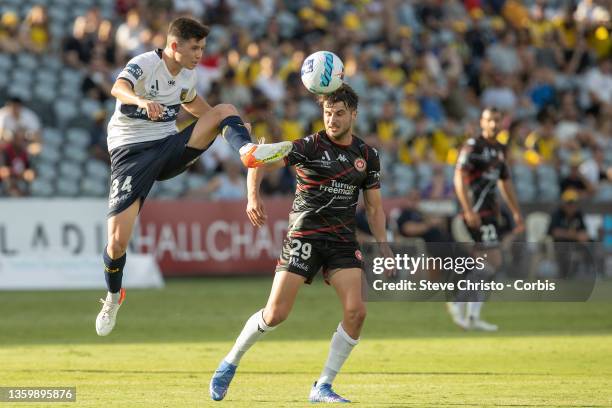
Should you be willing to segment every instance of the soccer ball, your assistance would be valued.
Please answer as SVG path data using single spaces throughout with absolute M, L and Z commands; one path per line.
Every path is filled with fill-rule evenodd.
M 328 51 L 319 51 L 312 54 L 305 59 L 302 65 L 301 72 L 301 78 L 304 85 L 310 92 L 317 94 L 328 94 L 333 92 L 339 88 L 343 83 L 344 71 L 344 67 L 343 63 L 339 57 L 333 53 Z

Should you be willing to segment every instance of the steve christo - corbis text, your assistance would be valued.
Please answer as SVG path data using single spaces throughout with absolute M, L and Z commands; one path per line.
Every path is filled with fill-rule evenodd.
M 371 287 L 377 291 L 433 291 L 446 290 L 451 291 L 456 290 L 479 291 L 502 291 L 507 289 L 518 291 L 556 291 L 556 283 L 548 280 L 527 281 L 519 279 L 512 282 L 499 282 L 492 280 L 485 280 L 475 281 L 467 278 L 451 282 L 437 281 L 431 281 L 427 279 L 422 279 L 415 281 L 404 279 L 394 282 L 386 282 L 381 279 L 374 280 Z M 406 254 L 396 254 L 395 257 L 374 257 L 372 272 L 376 275 L 381 275 L 387 270 L 394 269 L 398 272 L 406 272 L 412 275 L 421 270 L 435 270 L 455 273 L 461 275 L 470 270 L 484 270 L 487 266 L 483 257 L 428 257 L 424 255 L 413 257 Z

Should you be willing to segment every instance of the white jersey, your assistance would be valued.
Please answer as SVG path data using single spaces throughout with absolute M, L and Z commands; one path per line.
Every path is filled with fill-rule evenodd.
M 134 105 L 123 104 L 117 99 L 114 113 L 108 124 L 108 150 L 125 145 L 162 139 L 171 135 L 177 133 L 176 120 L 181 104 L 193 101 L 196 96 L 196 84 L 197 80 L 195 70 L 182 69 L 177 76 L 172 76 L 162 58 L 162 50 L 158 49 L 137 56 L 131 59 L 118 77 L 129 81 L 132 85 L 136 95 L 159 103 L 165 107 L 162 116 L 154 122 L 148 118 L 146 110 Z

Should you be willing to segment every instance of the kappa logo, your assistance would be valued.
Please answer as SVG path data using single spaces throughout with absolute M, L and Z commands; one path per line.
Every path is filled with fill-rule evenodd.
M 343 154 L 339 154 L 341 155 L 338 155 L 338 161 L 341 162 L 348 162 L 348 158 Z
M 168 85 L 171 86 L 175 86 L 176 82 L 175 80 L 171 79 L 169 80 L 168 81 Z
M 361 172 L 365 171 L 366 167 L 366 163 L 364 159 L 360 158 L 358 158 L 354 161 L 354 165 L 355 169 Z

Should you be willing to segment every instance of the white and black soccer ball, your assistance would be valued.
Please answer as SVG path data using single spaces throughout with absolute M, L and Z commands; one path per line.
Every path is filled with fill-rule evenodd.
M 327 51 L 319 51 L 312 54 L 305 59 L 302 65 L 301 72 L 301 78 L 304 85 L 310 92 L 321 95 L 331 93 L 338 89 L 343 84 L 344 70 L 344 66 L 342 61 L 338 56 L 331 52 Z

